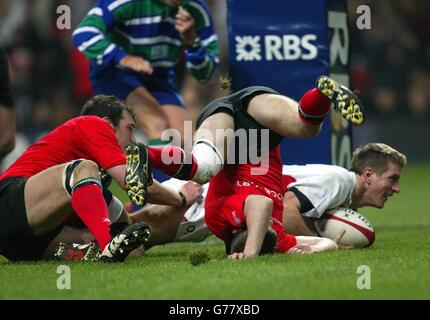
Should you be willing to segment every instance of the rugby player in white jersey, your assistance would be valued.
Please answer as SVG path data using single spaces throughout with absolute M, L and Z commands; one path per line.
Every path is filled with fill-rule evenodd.
M 366 206 L 383 208 L 386 201 L 394 194 L 400 192 L 400 172 L 407 162 L 406 156 L 388 145 L 380 143 L 369 143 L 355 150 L 349 170 L 338 166 L 330 165 L 313 164 L 302 166 L 283 165 L 283 175 L 285 186 L 283 222 L 287 233 L 295 235 L 312 236 L 316 235 L 310 222 L 321 217 L 323 213 L 330 209 L 345 207 L 356 209 Z M 171 242 L 192 241 L 202 241 L 210 234 L 204 221 L 204 198 L 209 184 L 204 184 L 203 189 L 203 201 L 194 204 L 186 210 L 166 206 L 150 205 L 130 215 L 133 221 L 143 220 L 156 227 L 153 231 L 157 236 L 153 238 L 153 245 Z M 162 184 L 177 190 L 186 182 L 175 179 L 170 179 Z

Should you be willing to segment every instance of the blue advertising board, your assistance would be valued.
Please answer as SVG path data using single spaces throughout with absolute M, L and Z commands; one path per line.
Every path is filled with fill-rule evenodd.
M 248 86 L 261 85 L 270 87 L 285 95 L 298 101 L 308 89 L 315 87 L 315 81 L 318 76 L 324 74 L 330 74 L 331 69 L 330 52 L 330 41 L 329 36 L 333 36 L 333 32 L 329 33 L 328 10 L 335 3 L 345 9 L 345 1 L 340 0 L 303 0 L 299 1 L 289 0 L 227 0 L 228 12 L 229 70 L 232 81 L 232 90 L 236 91 Z M 282 161 L 287 164 L 322 163 L 334 163 L 333 152 L 331 148 L 332 134 L 329 116 L 325 121 L 321 132 L 317 137 L 309 139 L 284 139 L 281 145 Z

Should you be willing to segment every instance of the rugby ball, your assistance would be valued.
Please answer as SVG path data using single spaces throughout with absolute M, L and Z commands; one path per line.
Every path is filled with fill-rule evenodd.
M 367 219 L 356 211 L 346 208 L 336 208 L 338 209 L 333 209 L 326 212 L 320 218 L 315 220 L 314 224 L 315 230 L 319 236 L 334 239 L 342 230 L 346 231 L 339 244 L 345 246 L 352 246 L 356 248 L 362 248 L 370 246 L 375 241 L 375 233 L 373 227 Z

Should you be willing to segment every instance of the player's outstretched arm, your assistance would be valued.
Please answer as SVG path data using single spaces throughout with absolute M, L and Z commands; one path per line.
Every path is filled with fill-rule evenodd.
M 316 234 L 308 228 L 300 212 L 301 206 L 300 202 L 295 194 L 291 191 L 287 191 L 284 196 L 284 200 L 283 201 L 284 205 L 283 218 L 283 222 L 285 230 L 288 234 L 304 236 L 316 236 Z
M 174 206 L 179 207 L 187 207 L 191 205 L 201 198 L 203 192 L 202 187 L 198 184 L 191 181 L 186 183 L 180 190 L 180 193 L 170 188 L 163 185 L 157 181 L 153 181 L 155 182 L 148 188 L 148 202 L 155 204 L 161 204 Z
M 290 249 L 288 253 L 310 254 L 318 252 L 323 252 L 334 251 L 339 248 L 338 244 L 345 233 L 345 231 L 343 231 L 338 234 L 334 240 L 326 238 L 307 236 L 296 236 L 297 245 Z
M 246 226 L 248 233 L 243 252 L 237 252 L 233 253 L 228 256 L 229 259 L 241 259 L 253 257 L 259 255 L 263 242 L 271 221 L 271 216 L 273 208 L 272 200 L 260 195 L 249 195 L 245 201 L 244 207 L 244 211 L 246 218 Z
M 202 193 L 202 187 L 194 183 L 187 189 L 189 193 L 184 194 L 186 201 L 184 206 L 183 199 L 179 193 L 172 189 L 166 187 L 162 185 L 157 181 L 154 180 L 153 184 L 149 186 L 147 190 L 148 202 L 156 204 L 161 204 L 179 207 L 185 206 L 191 204 L 197 200 L 197 198 L 200 198 Z M 114 167 L 113 167 L 106 170 L 110 176 L 114 179 L 123 190 L 125 190 L 125 186 L 124 179 L 126 172 L 126 165 L 119 165 Z

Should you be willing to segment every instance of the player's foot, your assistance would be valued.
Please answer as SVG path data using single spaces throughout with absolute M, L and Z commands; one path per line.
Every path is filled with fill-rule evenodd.
M 152 172 L 147 148 L 144 144 L 133 142 L 126 147 L 126 165 L 125 184 L 125 188 L 131 201 L 137 206 L 141 206 L 145 204 L 147 200 L 147 187 L 153 183 Z
M 65 260 L 72 261 L 70 260 L 79 261 L 98 261 L 101 254 L 99 246 L 95 242 L 91 242 L 87 244 L 82 245 L 73 243 L 68 244 L 61 242 L 56 250 L 55 249 L 54 258 L 57 260 Z
M 111 227 L 112 240 L 107 244 L 100 257 L 100 261 L 109 263 L 112 262 L 122 262 L 126 259 L 130 252 L 139 247 L 147 241 L 150 236 L 150 227 L 143 222 L 137 222 L 120 231 L 117 235 L 113 236 L 118 230 L 115 230 L 114 223 Z
M 358 125 L 363 124 L 365 120 L 364 115 L 362 110 L 363 108 L 362 104 L 358 98 L 351 90 L 332 79 L 324 75 L 317 78 L 316 84 L 317 88 L 321 92 L 331 100 L 334 104 L 334 108 L 338 110 L 341 115 L 346 119 L 353 124 Z

